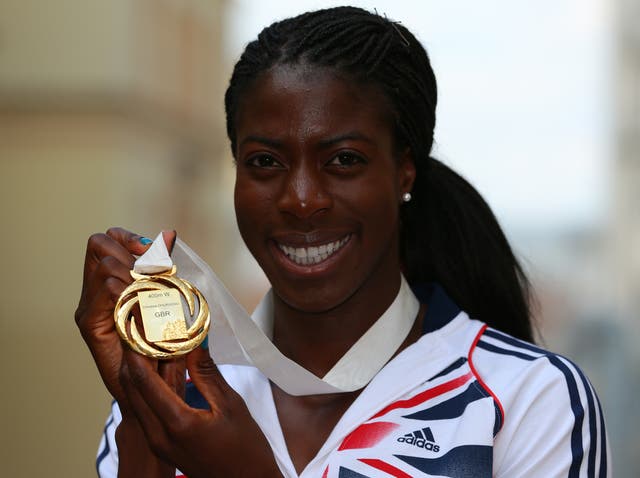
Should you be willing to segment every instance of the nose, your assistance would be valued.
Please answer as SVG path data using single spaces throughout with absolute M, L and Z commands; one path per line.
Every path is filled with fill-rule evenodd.
M 332 199 L 323 182 L 322 173 L 316 170 L 313 166 L 303 163 L 290 170 L 277 203 L 280 211 L 288 213 L 302 219 L 308 218 L 319 212 L 329 210 L 332 206 Z

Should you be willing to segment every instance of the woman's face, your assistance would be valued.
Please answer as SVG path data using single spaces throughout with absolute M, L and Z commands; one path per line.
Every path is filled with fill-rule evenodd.
M 235 153 L 237 168 L 235 199 L 237 221 L 244 241 L 268 277 L 277 296 L 294 309 L 309 312 L 322 312 L 333 309 L 350 300 L 372 301 L 381 300 L 397 289 L 399 277 L 399 210 L 402 194 L 411 189 L 415 172 L 409 153 L 397 153 L 394 147 L 390 111 L 385 97 L 376 88 L 344 79 L 330 70 L 300 65 L 281 65 L 261 74 L 242 97 L 236 121 L 237 147 Z

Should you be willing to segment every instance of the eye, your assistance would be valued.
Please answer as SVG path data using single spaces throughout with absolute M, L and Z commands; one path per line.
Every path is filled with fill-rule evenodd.
M 341 168 L 349 168 L 361 164 L 366 164 L 367 161 L 359 155 L 351 152 L 340 152 L 333 157 L 326 165 Z
M 272 156 L 268 154 L 257 154 L 247 159 L 246 164 L 252 167 L 260 168 L 273 169 L 279 169 L 284 168 L 282 164 Z

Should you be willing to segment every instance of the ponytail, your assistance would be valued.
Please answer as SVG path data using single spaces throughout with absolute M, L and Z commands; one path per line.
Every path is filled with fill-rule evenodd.
M 471 316 L 518 338 L 532 342 L 533 337 L 530 319 L 530 285 L 492 211 L 477 191 L 463 178 L 438 160 L 429 157 L 426 164 L 418 165 L 416 181 L 412 191 L 413 200 L 402 207 L 402 258 L 408 283 L 434 282 L 441 285 L 458 305 Z

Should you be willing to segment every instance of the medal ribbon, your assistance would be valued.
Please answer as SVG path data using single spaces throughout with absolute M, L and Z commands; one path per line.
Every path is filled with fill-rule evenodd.
M 416 318 L 420 305 L 402 275 L 400 289 L 394 301 L 382 315 L 345 354 L 323 378 L 318 377 L 281 353 L 270 339 L 273 323 L 273 291 L 269 291 L 262 300 L 251 317 L 233 297 L 207 264 L 181 240 L 177 239 L 171 259 L 160 234 L 146 253 L 137 260 L 134 268 L 135 272 L 148 273 L 152 268 L 155 273 L 170 269 L 175 261 L 179 276 L 185 278 L 200 290 L 209 303 L 212 323 L 209 334 L 209 351 L 216 364 L 252 365 L 256 367 L 286 393 L 297 396 L 355 391 L 366 386 L 391 358 L 408 335 Z

